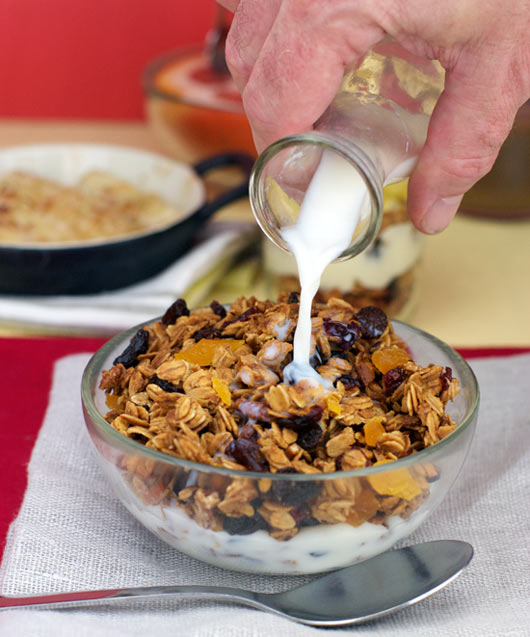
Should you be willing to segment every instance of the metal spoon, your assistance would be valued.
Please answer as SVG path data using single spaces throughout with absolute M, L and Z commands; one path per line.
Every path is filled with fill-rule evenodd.
M 373 619 L 413 604 L 436 592 L 457 576 L 469 563 L 473 555 L 473 547 L 466 542 L 451 540 L 439 540 L 390 551 L 368 560 L 317 578 L 311 582 L 290 590 L 278 593 L 262 593 L 227 587 L 192 585 L 151 587 L 77 592 L 21 597 L 0 597 L 0 609 L 45 605 L 49 608 L 83 606 L 95 602 L 180 594 L 205 595 L 235 601 L 280 615 L 299 623 L 318 626 L 337 626 L 353 624 Z

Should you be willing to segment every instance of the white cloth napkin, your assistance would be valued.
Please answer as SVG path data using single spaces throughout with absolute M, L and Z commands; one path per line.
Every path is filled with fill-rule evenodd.
M 256 238 L 257 226 L 252 222 L 212 222 L 203 235 L 202 241 L 182 257 L 157 275 L 145 281 L 115 291 L 91 295 L 73 296 L 0 296 L 0 321 L 7 325 L 16 323 L 18 327 L 38 328 L 42 331 L 78 332 L 96 334 L 112 334 L 160 315 L 177 297 L 186 297 L 191 306 L 201 300 L 228 269 L 235 256 Z
M 29 481 L 22 507 L 10 530 L 0 573 L 0 591 L 4 594 L 36 594 L 40 592 L 181 583 L 234 585 L 265 591 L 284 590 L 310 578 L 268 577 L 224 571 L 204 564 L 171 549 L 144 529 L 117 501 L 101 475 L 83 421 L 79 397 L 79 379 L 89 356 L 83 354 L 63 358 L 56 365 L 49 407 L 28 467 Z M 530 634 L 530 555 L 529 546 L 530 494 L 530 355 L 473 361 L 481 385 L 482 400 L 477 431 L 466 465 L 456 485 L 436 512 L 404 544 L 443 538 L 461 539 L 473 543 L 476 553 L 471 565 L 449 586 L 423 602 L 373 623 L 333 631 L 334 635 L 360 634 L 381 637 L 475 637 L 516 637 Z M 98 608 L 61 611 L 27 610 L 0 611 L 0 636 L 101 637 L 109 635 L 207 637 L 234 637 L 331 635 L 329 631 L 295 624 L 277 616 L 247 608 L 188 598 L 116 604 Z

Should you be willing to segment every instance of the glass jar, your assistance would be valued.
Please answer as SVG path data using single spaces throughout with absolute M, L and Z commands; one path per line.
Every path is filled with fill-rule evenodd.
M 401 181 L 409 175 L 425 140 L 430 115 L 444 86 L 444 71 L 437 61 L 423 59 L 412 55 L 391 39 L 384 39 L 367 55 L 358 69 L 345 73 L 339 93 L 311 131 L 282 138 L 265 149 L 257 159 L 251 176 L 249 188 L 251 205 L 258 223 L 268 238 L 281 248 L 288 250 L 281 230 L 295 224 L 307 189 L 324 153 L 329 151 L 338 155 L 362 176 L 369 194 L 360 213 L 360 220 L 347 249 L 340 255 L 338 260 L 346 259 L 360 253 L 373 242 L 381 226 L 383 210 L 383 189 L 385 185 Z

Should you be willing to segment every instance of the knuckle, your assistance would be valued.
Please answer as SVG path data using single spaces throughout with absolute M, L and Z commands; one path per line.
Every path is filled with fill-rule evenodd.
M 229 36 L 226 41 L 225 48 L 225 59 L 228 67 L 232 74 L 239 76 L 248 76 L 250 71 L 249 66 L 245 61 L 241 54 L 241 47 L 238 45 L 234 36 Z
M 489 151 L 484 154 L 479 154 L 474 156 L 454 157 L 447 158 L 440 167 L 443 171 L 450 179 L 467 184 L 475 182 L 486 174 L 492 168 L 498 152 Z

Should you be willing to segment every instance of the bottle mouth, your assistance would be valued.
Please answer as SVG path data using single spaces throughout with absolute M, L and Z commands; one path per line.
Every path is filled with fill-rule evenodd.
M 319 163 L 322 153 L 326 150 L 336 153 L 349 162 L 362 178 L 366 185 L 368 196 L 356 230 L 347 249 L 343 251 L 335 261 L 340 261 L 351 258 L 365 250 L 375 238 L 380 228 L 383 206 L 382 178 L 372 161 L 362 149 L 353 143 L 340 137 L 318 131 L 312 131 L 282 138 L 273 143 L 262 152 L 255 163 L 250 177 L 249 186 L 250 205 L 257 222 L 263 232 L 272 242 L 285 251 L 291 252 L 282 236 L 282 230 L 296 224 L 299 210 L 309 183 Z

